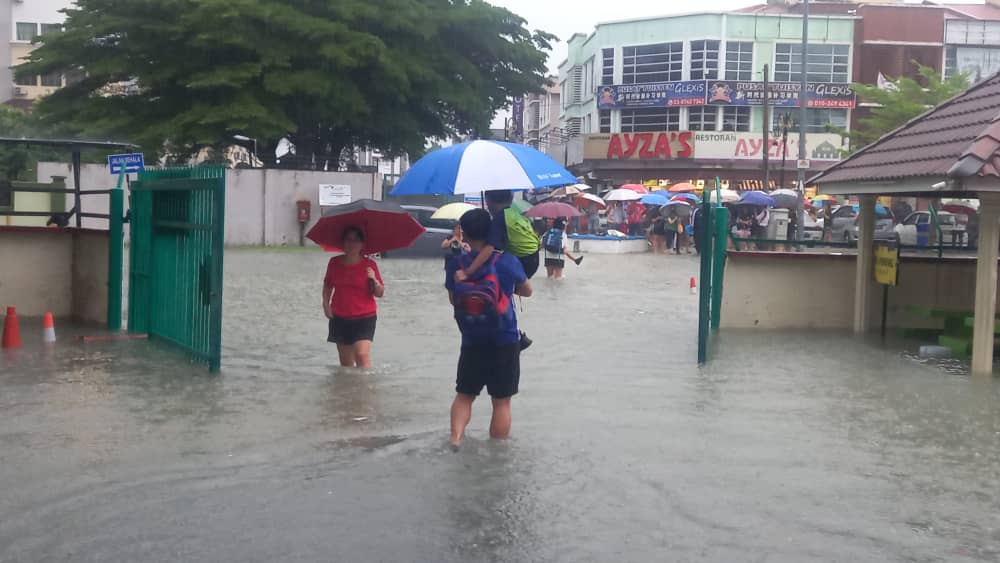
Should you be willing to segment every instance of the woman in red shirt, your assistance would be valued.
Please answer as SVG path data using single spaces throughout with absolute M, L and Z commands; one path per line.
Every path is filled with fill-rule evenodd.
M 341 366 L 371 368 L 370 350 L 375 331 L 377 308 L 375 298 L 384 296 L 384 285 L 375 262 L 362 254 L 364 247 L 364 234 L 359 227 L 349 227 L 344 230 L 343 245 L 344 254 L 330 259 L 324 281 L 323 294 L 324 313 L 329 320 L 329 341 L 337 344 Z

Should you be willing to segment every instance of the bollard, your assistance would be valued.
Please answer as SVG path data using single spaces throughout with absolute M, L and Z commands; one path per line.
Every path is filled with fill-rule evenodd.
M 2 343 L 0 343 L 0 347 L 5 348 L 19 348 L 23 345 L 20 336 L 19 321 L 16 312 L 16 308 L 12 306 L 8 306 L 4 322 L 4 326 L 2 338 Z
M 51 344 L 56 342 L 56 336 L 53 316 L 51 312 L 46 312 L 43 318 L 43 343 Z
M 697 294 L 697 286 L 695 277 L 691 277 L 690 280 L 689 284 L 690 288 L 690 293 L 693 295 Z

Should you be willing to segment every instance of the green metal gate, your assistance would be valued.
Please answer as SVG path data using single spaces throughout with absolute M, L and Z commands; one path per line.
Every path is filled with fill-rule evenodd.
M 131 333 L 147 333 L 150 338 L 169 342 L 182 348 L 198 359 L 207 363 L 211 371 L 219 370 L 221 354 L 225 181 L 225 169 L 220 167 L 151 169 L 140 173 L 139 178 L 131 187 L 130 231 L 131 235 L 129 289 L 128 328 Z
M 728 210 L 719 203 L 711 203 L 710 189 L 706 189 L 700 211 L 700 283 L 698 345 L 698 364 L 705 364 L 710 358 L 710 341 L 713 333 L 719 329 L 721 313 L 723 284 L 727 245 L 729 218 Z M 716 177 L 716 202 L 721 202 L 720 181 Z

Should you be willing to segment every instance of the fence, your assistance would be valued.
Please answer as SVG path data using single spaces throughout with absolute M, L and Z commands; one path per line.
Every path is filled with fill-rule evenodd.
M 717 331 L 720 325 L 729 218 L 729 210 L 721 205 L 711 203 L 709 195 L 706 191 L 704 200 L 694 222 L 698 227 L 698 234 L 701 242 L 700 265 L 700 282 L 698 341 L 698 364 L 704 364 L 709 360 L 710 342 L 713 332 Z M 716 178 L 716 190 L 721 183 Z

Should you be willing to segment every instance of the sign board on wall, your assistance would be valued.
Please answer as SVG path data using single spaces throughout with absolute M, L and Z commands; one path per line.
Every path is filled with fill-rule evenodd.
M 319 184 L 319 206 L 332 206 L 346 204 L 351 202 L 352 198 L 350 185 Z
M 120 174 L 124 171 L 126 173 L 137 173 L 144 170 L 144 157 L 143 153 L 132 153 L 128 154 L 121 154 L 109 155 L 107 158 L 109 167 L 111 174 L 116 175 Z
M 652 160 L 665 160 L 681 158 L 693 158 L 695 154 L 693 133 L 688 131 L 674 131 L 670 132 L 646 133 L 607 133 L 586 135 L 584 142 L 584 159 L 608 159 L 627 160 L 631 159 Z
M 899 249 L 894 241 L 877 241 L 874 248 L 874 273 L 875 281 L 879 284 L 887 286 L 896 286 L 898 282 Z
M 694 132 L 694 143 L 697 159 L 744 160 L 762 160 L 764 143 L 761 133 L 713 132 Z M 807 156 L 810 160 L 821 161 L 837 161 L 841 159 L 839 148 L 843 145 L 840 136 L 833 134 L 807 134 Z M 790 163 L 798 160 L 798 136 L 790 135 L 784 148 L 784 156 Z M 780 138 L 770 138 L 770 147 L 769 158 L 773 161 L 782 159 L 782 144 Z
M 598 110 L 631 108 L 718 105 L 743 106 L 763 105 L 765 98 L 764 82 L 760 81 L 739 81 L 714 80 L 710 81 L 683 81 L 620 85 L 606 85 L 597 87 L 596 94 Z M 852 109 L 856 106 L 856 95 L 849 84 L 820 82 L 807 84 L 807 107 Z M 788 82 L 770 82 L 767 89 L 769 102 L 771 106 L 793 108 L 799 106 L 801 84 Z

